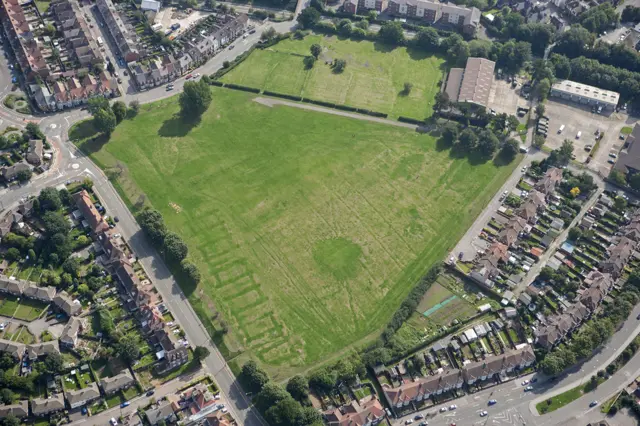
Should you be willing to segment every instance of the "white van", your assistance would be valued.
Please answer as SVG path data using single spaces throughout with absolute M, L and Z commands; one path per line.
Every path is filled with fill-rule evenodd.
M 97 40 L 98 44 L 100 47 L 103 46 L 103 41 L 102 37 L 98 37 Z
M 577 135 L 576 133 L 576 139 L 580 139 L 581 135 L 581 131 L 578 131 Z
M 565 125 L 563 125 L 565 124 L 561 125 L 558 131 L 558 134 L 562 133 L 563 129 L 564 131 Z

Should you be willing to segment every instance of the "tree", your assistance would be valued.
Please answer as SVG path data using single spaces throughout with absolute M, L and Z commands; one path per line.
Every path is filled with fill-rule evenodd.
M 15 398 L 15 395 L 10 389 L 4 388 L 0 391 L 0 400 L 2 400 L 3 404 L 9 405 L 12 404 Z
M 335 59 L 333 63 L 333 71 L 336 73 L 342 73 L 346 67 L 346 61 L 342 59 Z
M 609 176 L 609 178 L 615 182 L 617 184 L 621 186 L 626 186 L 627 184 L 625 177 L 625 175 L 621 172 L 617 170 L 612 170 Z
M 118 123 L 119 123 L 126 118 L 127 112 L 127 108 L 125 103 L 121 101 L 116 101 L 112 106 L 112 110 L 115 116 L 117 124 Z
M 189 81 L 184 84 L 184 89 L 180 96 L 179 101 L 183 118 L 189 118 L 200 117 L 208 108 L 212 100 L 212 95 L 209 86 L 201 81 Z
M 45 135 L 37 124 L 30 122 L 25 126 L 25 131 L 31 140 L 32 139 L 45 139 Z
M 455 33 L 450 36 L 444 39 L 441 43 L 441 50 L 446 51 L 447 60 L 452 64 L 464 64 L 469 56 L 469 46 L 459 34 Z
M 507 159 L 511 159 L 515 158 L 515 157 L 519 151 L 519 147 L 520 145 L 518 141 L 512 138 L 511 138 L 506 141 L 505 142 L 501 150 L 502 155 L 504 155 Z
M 297 20 L 300 25 L 302 29 L 312 29 L 320 20 L 320 12 L 316 9 L 312 7 L 307 7 L 298 15 Z
M 580 193 L 580 189 L 577 187 L 575 187 L 570 190 L 571 197 L 576 198 Z
M 47 187 L 41 191 L 38 197 L 38 199 L 42 210 L 59 210 L 62 206 L 62 202 L 60 198 L 59 192 L 53 187 Z
M 549 92 L 551 88 L 551 83 L 549 79 L 542 79 L 537 82 L 536 86 L 536 90 L 540 99 L 544 101 L 548 96 Z M 539 104 L 539 106 L 541 105 L 543 104 Z
M 443 91 L 444 92 L 438 92 L 435 97 L 434 109 L 437 111 L 440 111 L 449 107 L 450 103 L 450 101 L 449 97 L 447 93 Z
M 439 48 L 439 44 L 440 38 L 437 31 L 432 27 L 422 27 L 416 34 L 413 40 L 413 44 L 418 48 L 430 52 L 434 52 Z
M 579 16 L 579 21 L 582 26 L 593 33 L 599 33 L 616 26 L 615 25 L 619 22 L 620 17 L 615 8 L 611 3 L 604 3 L 588 10 Z
M 321 394 L 326 394 L 330 392 L 334 387 L 336 382 L 336 377 L 334 372 L 332 372 L 325 368 L 316 371 L 309 376 L 309 386 L 317 392 Z
M 64 366 L 64 359 L 60 353 L 54 351 L 48 354 L 45 359 L 44 364 L 46 371 L 51 374 L 55 374 L 59 373 L 63 370 Z
M 197 346 L 194 350 L 194 357 L 196 360 L 201 361 L 205 359 L 210 355 L 210 351 L 207 347 L 201 346 Z
M 79 278 L 82 263 L 80 259 L 76 257 L 72 257 L 65 260 L 62 266 L 63 271 L 71 275 L 72 277 Z
M 185 259 L 188 253 L 188 248 L 186 244 L 178 234 L 171 232 L 167 232 L 164 239 L 164 247 L 165 253 L 169 259 L 176 262 L 180 262 Z
M 95 128 L 101 132 L 110 135 L 115 129 L 117 122 L 116 116 L 111 108 L 105 109 L 99 109 L 93 116 L 93 123 Z
M 201 275 L 199 270 L 196 265 L 190 262 L 185 258 L 181 263 L 182 270 L 186 277 L 193 286 L 197 285 L 201 279 Z
M 575 24 L 577 25 L 571 25 L 570 29 L 564 32 L 559 36 L 553 51 L 557 53 L 562 53 L 572 56 L 578 56 L 582 55 L 594 44 L 595 36 L 582 26 Z M 563 78 L 558 74 L 558 70 L 556 66 L 556 77 Z
M 337 27 L 338 33 L 346 37 L 350 36 L 352 32 L 352 28 L 351 21 L 347 19 L 343 19 L 338 23 Z
M 313 57 L 317 59 L 322 52 L 322 48 L 320 44 L 315 43 L 313 44 L 312 44 L 310 48 L 310 52 Z
M 270 41 L 274 39 L 277 35 L 275 28 L 271 27 L 269 27 L 261 33 L 261 35 L 260 39 L 264 41 Z
M 281 400 L 266 410 L 265 415 L 269 425 L 276 426 L 300 425 L 301 407 L 299 403 L 290 397 Z
M 145 232 L 155 246 L 159 246 L 163 244 L 164 238 L 167 231 L 161 213 L 153 209 L 144 209 L 138 216 L 138 221 L 141 227 Z
M 568 235 L 570 240 L 574 241 L 574 242 L 578 240 L 582 235 L 582 232 L 579 227 L 578 228 L 577 226 L 570 229 Z
M 115 350 L 122 360 L 129 364 L 133 363 L 137 359 L 139 358 L 140 352 L 140 343 L 139 339 L 137 335 L 132 333 L 128 333 L 121 337 L 115 346 Z
M 481 156 L 486 157 L 491 157 L 495 152 L 497 148 L 499 143 L 498 139 L 493 132 L 486 130 L 480 132 L 480 136 L 478 139 L 476 146 L 476 150 Z
M 88 110 L 90 114 L 94 115 L 100 110 L 105 110 L 110 109 L 109 103 L 107 99 L 103 97 L 94 97 L 89 99 L 88 104 Z
M 303 63 L 305 67 L 305 69 L 311 69 L 315 65 L 316 59 L 314 56 L 305 56 L 303 60 Z
M 475 149 L 478 139 L 476 132 L 470 128 L 466 128 L 468 129 L 463 130 L 458 139 L 458 148 L 464 151 L 469 151 Z
M 533 142 L 533 146 L 534 146 L 540 150 L 545 143 L 545 139 L 544 136 L 537 134 L 534 137 Z
M 260 411 L 264 412 L 270 407 L 275 405 L 281 401 L 291 397 L 284 388 L 280 385 L 274 382 L 268 382 L 256 396 L 255 399 L 255 405 Z
M 16 179 L 21 183 L 29 181 L 31 178 L 33 173 L 30 169 L 26 169 L 24 170 L 20 170 L 16 175 Z
M 253 392 L 260 392 L 269 380 L 268 375 L 259 367 L 255 361 L 251 360 L 245 363 L 242 368 L 241 372 L 241 376 L 248 389 Z
M 2 426 L 20 426 L 21 422 L 20 421 L 17 417 L 10 413 L 1 421 Z
M 538 104 L 535 109 L 536 116 L 539 120 L 545 113 L 545 105 L 542 103 L 538 103 Z
M 42 219 L 45 231 L 48 236 L 52 236 L 57 234 L 61 234 L 65 236 L 69 233 L 70 229 L 70 225 L 66 218 L 60 214 L 52 211 L 47 211 L 42 217 Z
M 386 21 L 381 27 L 378 33 L 378 38 L 384 43 L 395 45 L 400 45 L 404 43 L 404 32 L 399 22 L 391 21 Z
M 627 204 L 627 202 L 623 197 L 619 196 L 617 196 L 614 200 L 614 205 L 617 210 L 622 211 L 626 208 Z
M 300 402 L 305 402 L 308 400 L 309 390 L 309 385 L 308 381 L 306 377 L 299 375 L 297 375 L 288 380 L 286 387 L 287 392 L 296 400 Z
M 542 371 L 546 374 L 551 376 L 555 375 L 559 373 L 564 369 L 564 365 L 563 360 L 554 354 L 548 354 L 544 359 L 541 364 Z
M 139 101 L 135 100 L 134 100 L 129 103 L 129 111 L 130 111 L 132 116 L 133 116 L 137 115 L 139 111 L 140 105 Z
M 410 93 L 413 87 L 413 84 L 409 82 L 405 82 L 403 86 L 403 90 L 402 93 L 404 96 L 408 96 Z

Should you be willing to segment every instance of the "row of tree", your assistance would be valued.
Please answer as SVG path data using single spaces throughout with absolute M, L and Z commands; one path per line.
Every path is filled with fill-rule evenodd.
M 144 209 L 138 216 L 138 222 L 143 230 L 154 246 L 162 252 L 169 263 L 174 266 L 178 266 L 183 276 L 187 279 L 190 286 L 196 286 L 200 281 L 201 275 L 196 265 L 191 262 L 187 259 L 188 251 L 188 247 L 179 235 L 168 230 L 165 224 L 161 213 L 153 209 Z
M 306 426 L 323 424 L 320 415 L 316 409 L 312 407 L 308 400 L 309 390 L 309 384 L 306 378 L 302 376 L 296 376 L 290 379 L 285 388 L 269 379 L 267 373 L 259 367 L 255 361 L 249 361 L 243 365 L 240 378 L 246 388 L 255 394 L 253 401 L 256 407 L 260 411 L 271 426 Z
M 110 105 L 108 100 L 103 97 L 94 97 L 89 100 L 88 105 L 88 109 L 93 117 L 93 124 L 96 130 L 109 136 L 115 129 L 117 125 L 126 118 L 128 114 L 134 115 L 137 114 L 139 107 L 139 103 L 133 100 L 130 104 L 130 109 L 128 109 L 125 103 L 121 101 L 117 101 Z
M 494 14 L 494 21 L 485 23 L 487 30 L 491 35 L 502 41 L 518 41 L 530 43 L 532 52 L 541 57 L 548 45 L 550 45 L 554 38 L 556 31 L 552 25 L 541 23 L 526 23 L 522 14 L 506 6 Z

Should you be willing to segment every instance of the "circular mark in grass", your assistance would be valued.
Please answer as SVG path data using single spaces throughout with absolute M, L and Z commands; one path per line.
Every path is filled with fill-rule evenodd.
M 360 265 L 360 257 L 363 251 L 359 245 L 345 238 L 334 238 L 317 242 L 313 249 L 313 256 L 320 270 L 334 276 L 337 281 L 344 281 L 356 277 L 359 271 Z

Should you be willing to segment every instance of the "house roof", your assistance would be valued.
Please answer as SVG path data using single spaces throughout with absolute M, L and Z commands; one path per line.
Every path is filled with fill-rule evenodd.
M 6 352 L 12 355 L 17 358 L 21 357 L 24 352 L 25 346 L 24 344 L 7 340 L 0 339 L 0 352 Z
M 78 193 L 74 194 L 73 198 L 78 208 L 82 213 L 84 218 L 88 223 L 93 232 L 97 233 L 108 229 L 109 227 L 95 207 L 87 190 L 83 190 Z
M 0 418 L 3 418 L 12 415 L 18 418 L 28 417 L 29 413 L 28 412 L 28 400 L 22 400 L 17 403 L 9 405 L 0 405 Z
M 543 177 L 535 184 L 535 189 L 543 193 L 548 195 L 554 192 L 556 186 L 561 182 L 563 177 L 563 172 L 561 168 L 551 167 L 547 171 Z
M 503 228 L 499 233 L 497 239 L 502 243 L 509 246 L 516 242 L 518 238 L 519 233 L 523 231 L 526 225 L 526 221 L 520 217 L 512 217 Z
M 165 401 L 160 403 L 157 408 L 146 410 L 145 413 L 146 416 L 151 425 L 157 424 L 159 420 L 163 420 L 173 415 L 174 412 L 171 401 Z
M 91 383 L 86 387 L 81 389 L 70 391 L 66 391 L 66 398 L 70 405 L 80 402 L 92 400 L 97 398 L 101 395 L 98 387 L 96 383 Z
M 42 356 L 60 352 L 58 340 L 51 340 L 53 341 L 38 343 L 27 345 L 27 349 L 29 354 L 29 358 L 33 360 L 38 358 Z
M 84 327 L 84 319 L 77 317 L 71 317 L 65 326 L 62 332 L 60 337 L 60 341 L 64 343 L 69 345 L 73 345 L 79 333 L 80 329 Z
M 70 298 L 66 291 L 61 291 L 54 297 L 53 302 L 55 305 L 69 316 L 77 315 L 82 311 L 82 307 L 80 303 L 77 303 Z
M 461 84 L 458 97 L 458 102 L 468 102 L 484 106 L 488 106 L 489 96 L 493 80 L 495 62 L 482 58 L 468 58 Z
M 372 422 L 385 416 L 384 408 L 376 398 L 366 402 L 361 405 L 354 401 L 352 403 L 324 412 L 325 419 L 328 426 L 364 426 Z
M 36 398 L 31 401 L 31 407 L 33 415 L 38 415 L 45 414 L 56 411 L 63 410 L 65 406 L 63 394 L 59 394 L 48 397 L 50 398 Z
M 24 296 L 41 300 L 52 301 L 57 291 L 55 287 L 49 286 L 43 287 L 39 287 L 34 283 L 30 282 L 24 287 L 23 292 Z
M 130 385 L 135 382 L 135 380 L 128 369 L 119 374 L 112 377 L 105 378 L 100 381 L 100 385 L 105 393 L 110 393 Z
M 29 282 L 23 280 L 19 280 L 13 279 L 9 277 L 4 276 L 0 276 L 0 290 L 2 290 L 14 294 L 22 294 L 23 290 L 24 290 L 25 286 L 29 285 Z
M 614 168 L 624 174 L 630 172 L 634 173 L 640 171 L 640 141 L 640 125 L 636 124 L 635 125 L 632 132 L 627 138 L 625 142 L 626 149 L 620 152 Z

